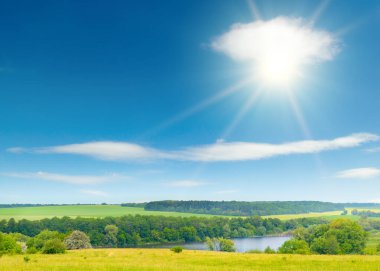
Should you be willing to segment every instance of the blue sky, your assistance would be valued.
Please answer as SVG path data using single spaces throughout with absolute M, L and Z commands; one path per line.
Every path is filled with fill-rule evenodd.
M 112 203 L 174 199 L 244 200 L 317 200 L 343 202 L 360 201 L 380 201 L 380 106 L 380 2 L 374 1 L 217 1 L 80 1 L 2 1 L 0 7 L 0 203 Z

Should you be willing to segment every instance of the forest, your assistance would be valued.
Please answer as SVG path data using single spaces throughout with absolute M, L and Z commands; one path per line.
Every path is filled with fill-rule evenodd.
M 222 237 L 227 238 L 257 236 L 276 234 L 281 234 L 299 227 L 303 227 L 307 228 L 311 225 L 328 223 L 327 220 L 320 218 L 306 218 L 283 221 L 279 219 L 271 218 L 252 217 L 244 218 L 231 218 L 233 219 L 218 217 L 207 218 L 199 217 L 190 217 L 186 218 L 182 217 L 146 216 L 135 215 L 137 216 L 110 217 L 104 218 L 71 218 L 67 217 L 59 218 L 45 219 L 33 221 L 23 219 L 18 221 L 13 219 L 0 221 L 0 232 L 7 233 L 18 233 L 32 237 L 37 235 L 44 230 L 55 231 L 64 234 L 77 230 L 84 232 L 89 236 L 93 247 L 130 247 L 140 244 L 174 242 L 182 242 L 203 241 L 208 237 Z
M 335 203 L 315 201 L 257 201 L 253 202 L 237 201 L 179 201 L 167 200 L 165 201 L 154 201 L 145 204 L 144 209 L 151 211 L 188 212 L 186 213 L 209 214 L 217 215 L 240 216 L 257 216 L 291 214 L 296 214 L 314 212 L 344 211 L 344 203 Z

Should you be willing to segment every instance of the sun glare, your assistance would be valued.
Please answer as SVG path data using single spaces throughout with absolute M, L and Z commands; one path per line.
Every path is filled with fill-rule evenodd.
M 236 24 L 232 26 L 230 30 L 215 40 L 212 45 L 214 49 L 224 53 L 237 61 L 242 61 L 248 63 L 253 69 L 253 77 L 258 84 L 269 89 L 290 89 L 300 80 L 305 69 L 308 65 L 320 62 L 331 60 L 339 50 L 339 44 L 334 35 L 326 31 L 316 29 L 308 22 L 300 18 L 278 17 L 271 20 L 265 21 L 261 20 L 246 24 Z

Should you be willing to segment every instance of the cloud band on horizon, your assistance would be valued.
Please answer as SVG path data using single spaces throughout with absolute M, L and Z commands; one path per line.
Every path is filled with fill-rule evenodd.
M 8 149 L 9 152 L 18 153 L 26 152 L 44 154 L 65 154 L 80 155 L 102 160 L 115 161 L 133 161 L 156 160 L 170 160 L 200 162 L 242 161 L 255 160 L 259 160 L 272 157 L 296 154 L 309 154 L 341 149 L 357 147 L 366 143 L 380 140 L 378 135 L 367 133 L 359 133 L 328 140 L 308 140 L 289 142 L 279 144 L 246 142 L 224 142 L 220 141 L 213 144 L 186 147 L 178 150 L 163 150 L 147 147 L 141 145 L 128 142 L 102 141 L 89 142 L 48 147 L 26 149 L 17 147 Z

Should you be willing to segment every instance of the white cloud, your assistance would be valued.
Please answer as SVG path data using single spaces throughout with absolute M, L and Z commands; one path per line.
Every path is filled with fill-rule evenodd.
M 35 173 L 6 173 L 0 174 L 9 177 L 16 178 L 29 179 L 33 179 L 58 182 L 80 185 L 97 184 L 104 183 L 112 181 L 120 180 L 128 178 L 127 176 L 115 174 L 101 176 L 85 175 L 68 175 L 53 173 L 39 171 Z
M 240 23 L 232 25 L 230 30 L 214 40 L 211 45 L 213 49 L 223 53 L 235 60 L 253 63 L 257 68 L 260 77 L 267 76 L 272 79 L 280 79 L 281 82 L 286 79 L 300 73 L 303 65 L 316 63 L 333 59 L 339 50 L 339 43 L 335 36 L 329 32 L 316 29 L 307 21 L 300 18 L 278 17 L 267 21 L 259 20 L 245 24 Z
M 210 162 L 223 161 L 233 161 L 256 160 L 278 156 L 281 156 L 295 154 L 306 154 L 317 153 L 325 151 L 356 147 L 364 143 L 380 139 L 377 135 L 361 133 L 363 134 L 354 134 L 349 136 L 337 138 L 332 140 L 309 140 L 294 142 L 279 144 L 256 143 L 244 142 L 219 143 L 197 147 L 193 147 L 181 152 L 179 156 L 180 157 L 185 160 Z
M 348 179 L 369 179 L 374 178 L 380 176 L 380 169 L 368 167 L 369 168 L 358 168 L 346 170 L 339 172 L 336 175 L 337 178 Z
M 176 181 L 172 182 L 166 184 L 173 187 L 182 187 L 186 188 L 202 186 L 208 183 L 200 181 L 194 180 L 178 180 L 180 181 Z
M 94 196 L 99 196 L 103 197 L 108 196 L 108 194 L 102 191 L 96 190 L 81 190 L 82 193 Z
M 118 161 L 132 160 L 133 161 L 165 159 L 172 160 L 203 162 L 236 161 L 257 160 L 279 156 L 298 154 L 309 154 L 341 149 L 357 147 L 369 142 L 378 141 L 380 137 L 376 135 L 367 133 L 361 133 L 333 139 L 331 140 L 309 140 L 283 143 L 278 144 L 247 142 L 229 142 L 219 141 L 213 144 L 187 147 L 173 151 L 155 149 L 127 142 L 114 142 L 110 141 L 104 142 L 94 142 L 30 149 L 29 152 L 40 153 L 74 154 L 87 156 L 99 159 Z
M 368 152 L 373 153 L 380 152 L 380 147 L 374 147 L 376 148 L 371 148 L 365 150 Z

